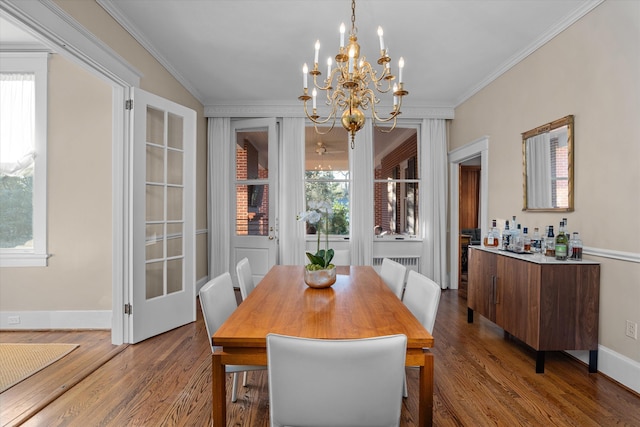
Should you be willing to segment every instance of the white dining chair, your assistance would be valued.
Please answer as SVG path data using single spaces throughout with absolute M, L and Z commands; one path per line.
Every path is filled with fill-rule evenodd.
M 212 351 L 216 351 L 210 338 L 233 312 L 237 307 L 237 303 L 230 274 L 227 272 L 211 280 L 204 285 L 199 292 L 199 297 L 206 328 Z M 239 365 L 225 365 L 226 373 L 233 373 L 232 398 L 232 402 L 237 402 L 237 372 L 245 372 L 245 379 L 243 383 L 246 387 L 246 372 L 256 370 L 266 370 L 267 366 Z
M 406 273 L 406 267 L 399 263 L 388 258 L 384 258 L 381 266 L 380 275 L 383 280 L 399 299 L 402 299 L 402 295 L 404 290 L 404 286 Z
M 245 300 L 255 287 L 251 267 L 248 259 L 245 257 L 238 262 L 236 266 L 236 271 L 240 289 L 242 300 Z
M 346 250 L 340 249 L 342 250 L 335 250 L 334 252 L 334 256 L 331 262 L 333 264 L 337 266 L 346 266 L 350 265 L 350 250 Z
M 399 426 L 407 340 L 406 335 L 398 335 L 351 340 L 331 340 L 303 338 L 269 334 L 267 340 L 268 372 L 271 426 L 320 426 L 331 427 L 344 426 L 356 427 Z
M 410 270 L 407 278 L 407 282 L 404 294 L 403 301 L 405 305 L 424 327 L 428 332 L 432 334 L 441 295 L 441 287 L 432 280 L 414 270 Z M 408 394 L 406 384 L 406 376 L 403 391 L 403 396 L 407 398 Z

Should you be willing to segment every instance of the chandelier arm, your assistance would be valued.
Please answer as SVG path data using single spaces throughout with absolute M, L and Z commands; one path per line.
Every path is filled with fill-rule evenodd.
M 331 112 L 325 119 L 321 119 L 320 116 L 317 116 L 314 109 L 314 114 L 310 115 L 307 108 L 307 100 L 305 100 L 304 103 L 304 110 L 305 114 L 309 120 L 310 120 L 315 124 L 324 124 L 326 123 L 333 118 L 334 122 L 336 118 L 335 109 L 334 107 Z
M 321 135 L 325 135 L 332 131 L 334 129 L 336 121 L 336 117 L 334 115 L 334 118 L 331 124 L 331 127 L 325 132 L 320 131 L 315 122 L 314 123 L 314 129 L 317 134 Z

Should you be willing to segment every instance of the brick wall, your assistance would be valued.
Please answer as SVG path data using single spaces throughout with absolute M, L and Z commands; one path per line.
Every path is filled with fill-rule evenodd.
M 383 158 L 379 167 L 374 170 L 374 178 L 378 180 L 391 178 L 392 179 L 399 179 L 399 165 L 405 161 L 413 157 L 417 159 L 417 135 L 413 135 L 398 147 Z M 393 211 L 392 206 L 389 206 L 387 194 L 388 190 L 388 184 L 376 182 L 374 186 L 374 224 L 381 226 L 383 231 L 394 232 L 403 232 L 400 228 L 401 223 L 400 218 L 401 211 L 399 207 L 403 201 L 399 199 L 399 185 L 406 185 L 404 184 L 396 184 L 396 216 L 395 220 L 396 228 L 390 231 L 390 217 Z M 417 177 L 417 165 L 414 177 Z M 417 214 L 417 205 L 415 208 Z

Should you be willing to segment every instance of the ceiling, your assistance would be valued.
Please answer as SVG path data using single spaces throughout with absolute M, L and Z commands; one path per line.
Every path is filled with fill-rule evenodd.
M 347 0 L 97 0 L 103 7 L 182 82 L 185 87 L 206 106 L 251 105 L 301 105 L 297 99 L 302 92 L 302 64 L 313 62 L 315 40 L 320 40 L 320 70 L 326 69 L 326 58 L 336 54 L 339 42 L 339 26 L 342 21 L 350 28 L 351 3 Z M 602 0 L 360 0 L 356 5 L 356 23 L 361 51 L 373 63 L 379 55 L 377 27 L 382 25 L 395 73 L 400 55 L 405 59 L 404 82 L 409 94 L 402 103 L 409 107 L 455 107 L 598 4 Z
M 150 52 L 210 111 L 231 111 L 235 108 L 284 108 L 302 114 L 302 104 L 297 98 L 302 94 L 302 64 L 313 62 L 315 40 L 320 40 L 320 71 L 326 68 L 326 58 L 336 56 L 339 40 L 339 26 L 342 21 L 350 28 L 351 3 L 346 0 L 95 0 Z M 401 55 L 405 59 L 404 82 L 409 94 L 403 101 L 403 117 L 429 117 L 424 111 L 449 111 L 452 117 L 453 109 L 598 5 L 602 0 L 360 0 L 356 5 L 356 25 L 362 54 L 374 65 L 380 52 L 376 30 L 379 24 L 384 30 L 384 37 L 392 62 L 392 72 L 397 75 L 397 61 Z M 0 43 L 27 46 L 38 41 L 0 18 Z M 378 143 L 389 135 L 374 132 Z M 381 106 L 391 103 L 391 96 L 382 99 Z M 313 138 L 308 143 L 313 151 L 318 141 Z M 333 144 L 328 135 L 319 139 L 328 144 Z

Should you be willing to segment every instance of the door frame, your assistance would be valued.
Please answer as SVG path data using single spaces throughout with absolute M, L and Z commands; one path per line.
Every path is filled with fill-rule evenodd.
M 480 220 L 481 236 L 486 231 L 488 214 L 488 180 L 489 160 L 488 156 L 489 140 L 489 136 L 484 136 L 448 153 L 449 165 L 449 196 L 451 209 L 450 210 L 450 240 L 449 244 L 450 250 L 449 266 L 450 272 L 450 289 L 457 289 L 459 281 L 458 272 L 459 245 L 458 241 L 460 232 L 459 227 L 459 165 L 468 160 L 480 156 L 481 160 L 480 187 Z
M 50 0 L 31 2 L 6 0 L 0 3 L 0 8 L 15 24 L 28 29 L 54 52 L 75 63 L 110 84 L 112 88 L 112 295 L 111 338 L 114 345 L 130 342 L 128 316 L 124 312 L 125 297 L 131 285 L 131 255 L 129 249 L 130 222 L 129 218 L 130 156 L 131 142 L 129 134 L 129 119 L 125 105 L 131 87 L 139 87 L 142 73 L 126 61 L 116 52 L 83 27 L 71 24 L 78 22 Z M 66 44 L 61 44 L 59 40 L 65 40 Z
M 279 211 L 279 161 L 280 139 L 278 121 L 275 117 L 267 117 L 263 118 L 238 118 L 233 120 L 231 124 L 231 148 L 229 152 L 231 164 L 230 172 L 229 189 L 231 196 L 229 200 L 229 215 L 231 232 L 229 244 L 230 258 L 229 270 L 233 278 L 237 281 L 235 266 L 239 260 L 237 256 L 238 249 L 236 229 L 237 203 L 235 187 L 237 183 L 236 174 L 237 163 L 236 154 L 236 133 L 256 129 L 264 129 L 268 134 L 268 161 L 269 165 L 267 183 L 269 187 L 268 195 L 269 201 L 269 236 L 260 236 L 271 241 L 270 255 L 266 264 L 270 264 L 271 256 L 275 260 L 274 264 L 278 264 L 279 254 L 278 223 Z M 256 266 L 254 265 L 252 273 L 256 276 L 262 277 L 259 267 L 256 275 Z M 255 284 L 259 281 L 254 278 Z M 264 181 L 262 178 L 257 181 Z

